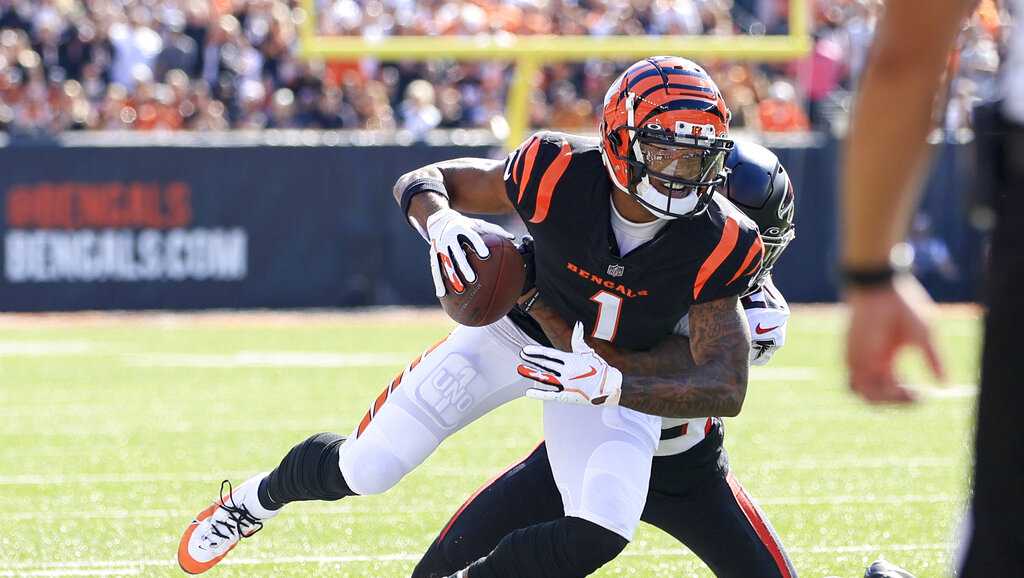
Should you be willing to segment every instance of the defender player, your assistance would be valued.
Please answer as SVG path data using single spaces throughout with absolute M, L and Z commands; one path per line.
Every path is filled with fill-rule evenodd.
M 544 356 L 546 339 L 535 320 L 519 311 L 481 329 L 459 326 L 444 340 L 417 358 L 383 391 L 348 438 L 324 432 L 296 445 L 273 472 L 255 476 L 213 503 L 187 528 L 179 544 L 178 561 L 186 572 L 203 573 L 221 560 L 242 538 L 254 534 L 287 503 L 384 492 L 422 462 L 446 438 L 488 411 L 525 394 L 544 398 L 544 431 L 552 474 L 562 496 L 565 516 L 508 534 L 487 558 L 474 565 L 474 576 L 583 576 L 617 556 L 631 539 L 643 509 L 662 417 L 736 416 L 745 397 L 750 336 L 738 301 L 760 269 L 763 247 L 754 223 L 715 191 L 724 184 L 730 114 L 716 85 L 702 68 L 680 57 L 655 57 L 633 64 L 613 83 L 606 96 L 600 140 L 543 132 L 528 140 L 505 161 L 461 159 L 434 164 L 404 175 L 395 186 L 396 200 L 430 244 L 431 270 L 440 293 L 442 274 L 454 285 L 475 280 L 461 243 L 468 242 L 483 258 L 489 254 L 478 232 L 496 228 L 457 212 L 490 213 L 519 212 L 535 241 L 536 285 L 545 302 L 564 319 L 573 320 L 592 337 L 629 351 L 649 350 L 671 334 L 678 319 L 689 314 L 691 366 L 660 377 L 623 374 L 586 345 L 556 359 Z M 614 229 L 613 218 L 628 224 Z
M 719 578 L 791 578 L 797 575 L 767 519 L 729 470 L 727 454 L 723 446 L 724 425 L 720 419 L 711 417 L 685 420 L 664 419 L 658 448 L 653 461 L 650 487 L 641 519 L 667 532 L 696 553 Z M 489 553 L 505 535 L 519 528 L 562 517 L 562 505 L 543 442 L 524 459 L 513 464 L 470 497 L 445 526 L 416 567 L 412 578 L 437 578 L 448 576 Z M 737 141 L 726 163 L 730 170 L 725 195 L 758 224 L 766 249 L 763 268 L 750 292 L 741 299 L 751 333 L 750 364 L 765 365 L 785 341 L 789 307 L 769 276 L 772 267 L 794 236 L 794 197 L 792 185 L 778 158 L 769 150 L 751 142 Z M 604 358 L 624 372 L 642 373 L 656 370 L 633 356 L 612 351 L 612 346 L 594 343 Z M 549 338 L 566 350 L 567 324 L 557 319 L 557 311 L 535 314 Z M 674 336 L 666 337 L 687 352 L 687 319 L 683 317 Z M 661 361 L 657 370 L 663 369 L 664 364 L 689 359 L 685 354 Z M 535 304 L 532 313 L 542 306 Z

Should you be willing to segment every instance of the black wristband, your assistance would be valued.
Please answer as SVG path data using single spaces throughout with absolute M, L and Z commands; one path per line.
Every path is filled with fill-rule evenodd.
M 448 199 L 449 196 L 442 180 L 426 177 L 413 180 L 410 184 L 406 186 L 402 193 L 401 202 L 400 202 L 403 215 L 408 215 L 409 206 L 413 197 L 418 194 L 426 192 L 435 192 Z
M 855 268 L 843 267 L 840 271 L 843 283 L 848 288 L 872 288 L 890 285 L 897 272 L 895 268 L 889 265 L 875 268 Z

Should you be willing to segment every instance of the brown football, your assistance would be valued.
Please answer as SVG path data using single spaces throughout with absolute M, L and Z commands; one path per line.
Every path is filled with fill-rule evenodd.
M 525 263 L 515 246 L 510 240 L 491 233 L 480 233 L 484 243 L 491 251 L 487 259 L 480 259 L 474 249 L 467 244 L 463 244 L 470 265 L 477 274 L 475 283 L 464 283 L 464 291 L 456 292 L 447 279 L 443 277 L 446 289 L 446 295 L 439 299 L 444 310 L 454 321 L 467 326 L 482 326 L 490 324 L 498 320 L 510 311 L 521 294 L 526 275 Z

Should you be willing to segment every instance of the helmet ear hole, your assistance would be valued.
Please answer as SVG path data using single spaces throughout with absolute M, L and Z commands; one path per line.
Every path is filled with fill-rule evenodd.
M 619 135 L 618 131 L 614 131 L 607 134 L 607 138 L 615 148 L 621 147 L 621 139 Z

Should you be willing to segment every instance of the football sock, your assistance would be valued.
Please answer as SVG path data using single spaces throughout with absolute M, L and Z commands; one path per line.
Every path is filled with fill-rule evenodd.
M 333 501 L 355 494 L 348 486 L 339 468 L 339 449 L 346 438 L 332 433 L 319 433 L 305 440 L 292 448 L 277 467 L 261 481 L 258 490 L 259 501 L 267 510 L 277 510 L 289 502 L 314 500 Z
M 615 533 L 589 521 L 574 517 L 564 517 L 557 520 L 516 530 L 505 536 L 489 555 L 470 565 L 467 569 L 470 578 L 566 578 L 587 576 L 617 556 L 628 544 L 627 540 Z

